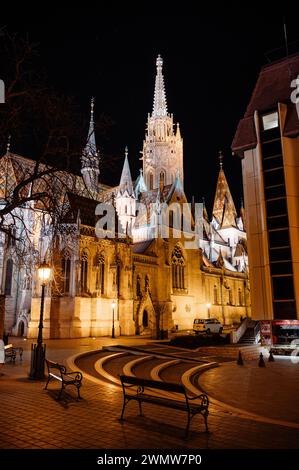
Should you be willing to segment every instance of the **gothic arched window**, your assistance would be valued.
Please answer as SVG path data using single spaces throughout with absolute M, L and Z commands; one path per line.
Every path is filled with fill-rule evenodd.
M 149 189 L 152 190 L 154 185 L 153 180 L 153 175 L 151 172 L 149 175 Z
M 182 251 L 179 246 L 176 246 L 173 251 L 171 260 L 172 264 L 172 285 L 173 289 L 185 289 L 185 261 L 183 256 Z
M 242 307 L 243 303 L 243 298 L 241 289 L 239 287 L 238 291 L 239 305 L 241 305 Z
M 163 186 L 164 186 L 165 182 L 165 175 L 164 171 L 161 171 L 160 174 L 160 185 Z
M 214 304 L 216 304 L 217 306 L 218 302 L 218 290 L 216 285 L 214 285 L 214 290 L 213 288 L 214 296 Z
M 87 284 L 88 286 L 88 252 L 84 250 L 81 256 L 81 293 L 87 293 L 88 289 Z
M 10 257 L 7 261 L 6 266 L 5 283 L 5 287 L 4 291 L 5 295 L 11 295 L 12 284 L 13 266 L 13 261 Z
M 62 293 L 67 294 L 69 294 L 70 290 L 70 278 L 71 266 L 71 262 L 70 257 L 66 256 L 62 258 L 61 263 L 61 273 L 62 283 L 61 281 L 62 287 Z
M 94 258 L 94 267 L 96 271 L 96 275 L 95 288 L 102 296 L 104 292 L 104 288 L 105 262 L 104 255 L 98 253 Z
M 136 293 L 137 297 L 140 297 L 141 295 L 141 281 L 140 276 L 138 273 L 136 280 Z

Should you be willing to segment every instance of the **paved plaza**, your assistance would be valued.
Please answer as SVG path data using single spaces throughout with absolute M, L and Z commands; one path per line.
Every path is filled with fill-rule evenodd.
M 89 381 L 87 371 L 82 388 L 82 400 L 78 402 L 73 398 L 76 394 L 69 391 L 59 403 L 56 399 L 59 384 L 54 382 L 45 392 L 43 382 L 28 380 L 28 374 L 30 363 L 30 341 L 13 340 L 14 344 L 24 346 L 25 350 L 22 363 L 18 357 L 15 365 L 8 362 L 2 369 L 0 380 L 0 421 L 4 430 L 1 437 L 0 446 L 4 449 L 110 449 L 160 449 L 179 449 L 190 448 L 194 449 L 265 448 L 299 448 L 299 427 L 298 412 L 293 408 L 296 393 L 298 397 L 299 366 L 280 360 L 261 370 L 254 363 L 245 365 L 242 369 L 232 362 L 221 362 L 219 367 L 206 371 L 197 378 L 212 400 L 209 419 L 210 434 L 205 434 L 202 416 L 194 417 L 189 438 L 184 440 L 184 430 L 186 422 L 186 415 L 180 411 L 170 410 L 149 404 L 144 407 L 145 417 L 139 417 L 136 404 L 132 403 L 127 407 L 125 422 L 119 421 L 122 404 L 122 391 L 117 385 L 101 380 Z M 132 346 L 148 342 L 139 338 L 115 339 L 105 338 L 73 340 L 47 340 L 47 358 L 64 363 L 71 356 L 91 350 L 100 350 L 103 346 L 120 344 Z M 258 419 L 234 410 L 234 407 L 258 414 Z M 276 418 L 272 423 L 270 417 Z

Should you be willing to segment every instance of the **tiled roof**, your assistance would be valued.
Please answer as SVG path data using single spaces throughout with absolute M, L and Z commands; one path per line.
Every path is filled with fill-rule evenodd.
M 149 240 L 145 241 L 139 242 L 133 244 L 133 253 L 144 253 L 146 250 L 151 244 L 153 240 Z

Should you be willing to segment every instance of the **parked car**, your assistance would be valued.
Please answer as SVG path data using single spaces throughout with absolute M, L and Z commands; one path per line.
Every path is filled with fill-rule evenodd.
M 212 333 L 222 333 L 223 329 L 223 324 L 215 318 L 207 319 L 203 319 L 196 318 L 194 321 L 193 326 L 193 330 L 198 334 L 199 332 Z

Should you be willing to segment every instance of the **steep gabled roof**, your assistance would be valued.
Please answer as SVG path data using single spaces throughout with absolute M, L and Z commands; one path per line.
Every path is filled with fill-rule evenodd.
M 225 174 L 221 166 L 218 177 L 213 209 L 213 215 L 216 220 L 219 224 L 221 228 L 229 227 L 236 225 L 236 220 L 237 214 L 234 203 Z

